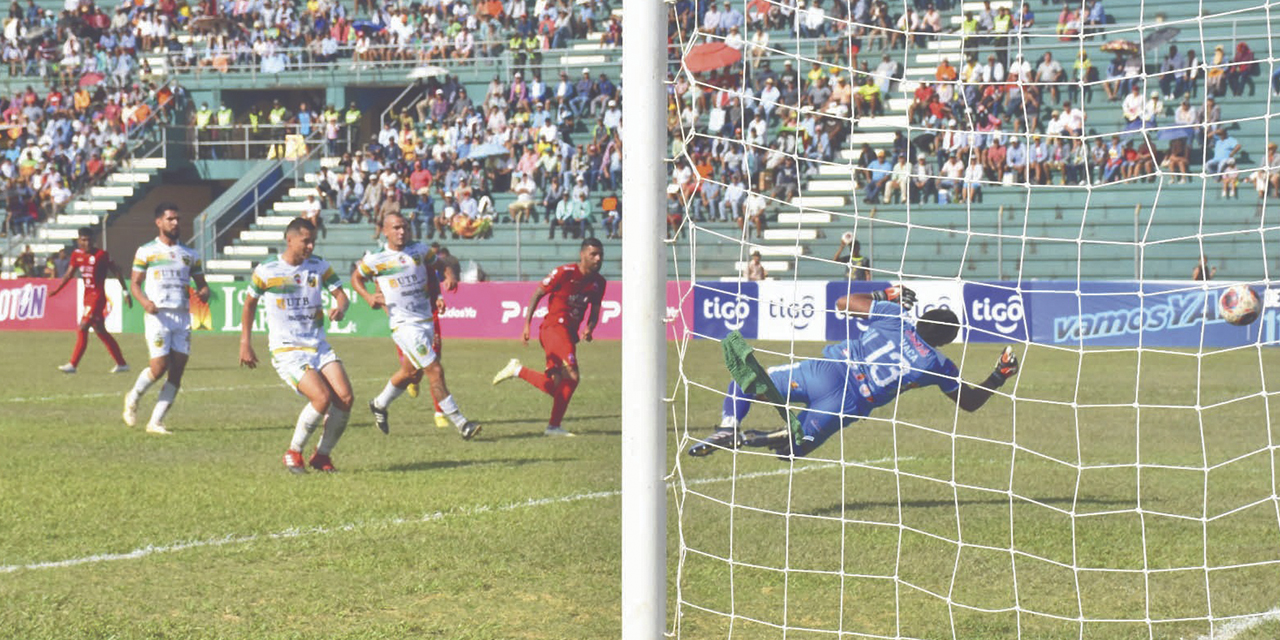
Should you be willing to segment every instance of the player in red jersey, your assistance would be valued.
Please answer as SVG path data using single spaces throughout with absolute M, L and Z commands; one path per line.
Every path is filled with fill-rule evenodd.
M 103 343 L 116 363 L 111 373 L 127 372 L 129 368 L 121 353 L 118 343 L 105 329 L 105 317 L 107 298 L 104 286 L 108 273 L 116 278 L 121 284 L 123 298 L 131 308 L 132 302 L 121 271 L 111 260 L 107 252 L 95 246 L 93 228 L 83 227 L 78 230 L 77 247 L 71 254 L 67 271 L 59 284 L 50 295 L 55 296 L 64 288 L 78 271 L 84 285 L 84 302 L 86 311 L 79 324 L 76 343 L 69 363 L 59 366 L 58 370 L 70 374 L 75 373 L 87 346 L 88 331 L 91 327 Z
M 542 297 L 549 296 L 548 310 L 540 325 L 540 340 L 546 356 L 546 371 L 539 372 L 523 367 L 518 359 L 513 359 L 493 378 L 493 385 L 518 376 L 553 398 L 553 404 L 546 432 L 547 436 L 574 436 L 560 426 L 563 416 L 580 380 L 575 348 L 579 339 L 578 331 L 585 315 L 588 325 L 580 338 L 590 343 L 598 320 L 606 282 L 599 274 L 603 258 L 603 244 L 596 238 L 587 238 L 582 243 L 578 262 L 556 267 L 538 286 L 529 303 L 522 336 L 526 346 L 530 337 L 532 319 Z

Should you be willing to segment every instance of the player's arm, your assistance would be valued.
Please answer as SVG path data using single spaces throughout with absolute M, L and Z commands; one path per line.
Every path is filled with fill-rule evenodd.
M 866 294 L 861 293 L 844 295 L 836 301 L 836 310 L 860 317 L 867 317 L 874 302 L 885 301 L 897 303 L 905 309 L 911 309 L 916 301 L 916 295 L 914 291 L 902 285 L 898 285 Z
M 70 266 L 65 273 L 57 287 L 48 295 L 52 296 L 56 296 L 68 283 L 74 276 L 78 272 L 79 268 L 74 266 Z
M 108 261 L 107 266 L 108 273 L 117 279 L 122 289 L 122 294 L 127 305 L 132 309 L 133 303 L 129 288 L 126 284 L 122 273 L 116 264 L 112 261 Z
M 962 409 L 968 412 L 974 412 L 981 408 L 990 398 L 995 390 L 1001 386 L 1011 377 L 1016 374 L 1019 368 L 1019 362 L 1011 347 L 1006 347 L 999 358 L 993 371 L 981 384 L 975 386 L 961 381 L 959 386 L 956 390 L 945 394 L 950 398 Z
M 350 301 L 344 290 L 340 285 L 331 289 L 331 294 L 334 298 L 336 304 L 334 308 L 329 311 L 328 316 L 331 322 L 337 322 L 342 320 L 349 306 Z
M 130 289 L 133 298 L 137 300 L 147 314 L 155 314 L 157 311 L 157 307 L 154 302 L 149 299 L 143 289 L 143 285 L 145 281 L 146 274 L 145 270 L 140 270 L 136 268 L 131 272 L 131 282 Z
M 201 262 L 197 259 L 191 269 L 191 277 L 195 283 L 196 287 L 196 295 L 201 301 L 206 302 L 210 299 L 211 292 L 204 274 Z
M 252 327 L 256 314 L 258 303 L 258 297 L 251 294 L 246 296 L 241 321 L 240 354 L 239 358 L 241 366 L 245 366 L 251 369 L 255 368 L 258 361 L 252 345 L 251 336 Z
M 385 304 L 385 297 L 380 291 L 376 291 L 371 295 L 367 289 L 365 276 L 362 272 L 361 266 L 357 266 L 351 276 L 353 288 L 356 292 L 371 308 L 376 310 L 384 308 Z
M 526 345 L 529 341 L 531 333 L 531 323 L 537 308 L 541 300 L 548 292 L 539 284 L 536 288 L 528 304 L 527 309 L 526 316 L 523 328 L 522 339 Z M 589 328 L 595 326 L 592 323 Z
M 593 333 L 598 323 L 602 301 L 602 296 L 591 299 L 587 320 L 587 327 L 582 337 L 587 342 L 593 341 Z

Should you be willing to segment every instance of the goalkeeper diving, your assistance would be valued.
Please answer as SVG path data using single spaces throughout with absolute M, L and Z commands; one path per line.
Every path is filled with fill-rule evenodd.
M 915 304 L 915 292 L 901 285 L 866 294 L 849 294 L 836 301 L 836 310 L 864 320 L 866 329 L 858 336 L 826 346 L 822 357 L 764 369 L 739 334 L 731 333 L 723 342 L 726 364 L 733 378 L 724 403 L 720 426 L 711 436 L 689 448 L 689 456 L 707 456 L 719 449 L 735 449 L 744 446 L 770 448 L 783 458 L 807 456 L 838 431 L 892 401 L 905 390 L 935 385 L 962 409 L 971 413 L 982 407 L 998 388 L 1018 372 L 1019 362 L 1011 348 L 1004 349 L 992 373 L 978 386 L 960 381 L 958 367 L 937 349 L 955 340 L 960 324 L 956 314 L 948 308 L 929 309 L 914 324 L 905 312 Z M 787 425 L 771 431 L 744 431 L 741 426 L 756 398 L 774 403 Z M 793 415 L 784 405 L 802 403 L 806 408 Z

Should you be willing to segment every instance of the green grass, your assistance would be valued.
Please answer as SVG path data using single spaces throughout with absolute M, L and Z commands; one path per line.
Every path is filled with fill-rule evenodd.
M 119 423 L 120 398 L 134 376 L 110 376 L 102 347 L 93 343 L 78 375 L 55 372 L 71 345 L 69 334 L 0 334 L 0 348 L 9 364 L 0 409 L 0 568 L 149 550 L 140 556 L 0 572 L 0 638 L 609 638 L 619 630 L 619 344 L 602 342 L 580 348 L 584 377 L 565 425 L 581 438 L 542 438 L 549 400 L 517 380 L 494 391 L 488 379 L 512 355 L 537 363 L 541 352 L 513 341 L 446 341 L 448 378 L 463 410 L 486 427 L 473 443 L 430 425 L 430 405 L 404 397 L 392 409 L 392 435 L 382 436 L 361 409 L 334 455 L 341 474 L 291 477 L 279 463 L 301 403 L 268 368 L 237 369 L 235 337 L 198 335 L 185 387 L 168 421 L 176 436 L 153 438 Z M 1206 619 L 1264 612 L 1280 606 L 1280 533 L 1271 448 L 1280 418 L 1265 396 L 1280 387 L 1280 359 L 1270 350 L 1205 355 L 1143 352 L 1141 373 L 1134 353 L 1031 350 L 1017 384 L 1017 401 L 998 396 L 978 414 L 961 414 L 935 390 L 918 390 L 834 438 L 809 460 L 788 465 L 750 451 L 695 459 L 675 455 L 716 423 L 725 376 L 715 343 L 693 342 L 682 361 L 685 385 L 678 381 L 673 346 L 671 462 L 679 480 L 669 502 L 670 614 L 682 638 L 776 638 L 820 638 L 832 632 L 922 638 L 1193 638 L 1210 633 Z M 395 362 L 390 340 L 338 338 L 333 341 L 353 380 L 359 408 L 380 389 Z M 997 346 L 947 347 L 970 380 L 986 376 Z M 1273 621 L 1232 636 L 1240 640 L 1274 637 L 1279 625 Z M 121 341 L 135 367 L 144 359 L 140 337 L 126 334 Z M 768 412 L 756 411 L 748 426 L 769 426 Z

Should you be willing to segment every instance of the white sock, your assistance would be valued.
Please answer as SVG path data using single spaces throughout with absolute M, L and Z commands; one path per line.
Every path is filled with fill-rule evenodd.
M 347 425 L 350 413 L 331 406 L 324 422 L 324 430 L 317 448 L 318 452 L 323 455 L 328 455 L 341 437 Z
M 405 389 L 397 387 L 389 381 L 380 394 L 374 398 L 373 402 L 376 407 L 380 409 L 385 409 L 397 398 L 404 393 Z
M 150 422 L 152 424 L 162 424 L 165 416 L 171 407 L 175 399 L 179 388 L 172 383 L 166 381 L 160 390 L 156 404 L 153 410 Z
M 153 375 L 149 367 L 144 367 L 137 378 L 133 387 L 129 392 L 135 401 L 141 397 L 154 383 L 156 379 Z
M 452 394 L 439 401 L 440 408 L 445 414 L 456 426 L 461 427 L 465 425 L 467 421 L 458 408 L 452 396 Z
M 720 429 L 737 429 L 739 425 L 738 421 L 735 417 L 731 416 L 723 416 L 720 425 Z
M 311 435 L 320 423 L 324 416 L 309 403 L 303 407 L 298 418 L 290 448 L 292 450 L 301 452 L 307 441 Z

